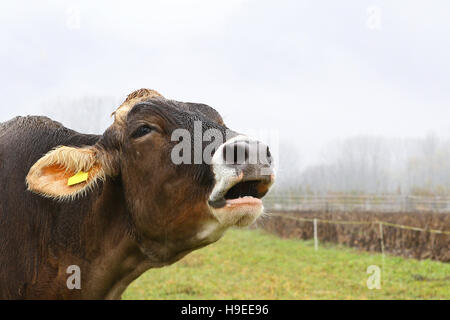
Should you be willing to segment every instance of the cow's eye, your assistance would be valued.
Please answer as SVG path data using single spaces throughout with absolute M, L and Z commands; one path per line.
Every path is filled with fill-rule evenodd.
M 132 138 L 136 139 L 137 138 L 142 137 L 150 133 L 154 130 L 154 128 L 148 125 L 144 125 L 140 127 L 132 134 Z

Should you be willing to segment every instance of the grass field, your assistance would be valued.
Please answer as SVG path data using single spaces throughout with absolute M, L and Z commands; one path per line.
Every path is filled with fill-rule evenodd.
M 385 267 L 382 276 L 382 289 L 368 290 L 366 283 L 369 276 L 366 272 L 368 265 L 382 265 L 382 255 L 358 251 L 354 249 L 322 243 L 316 253 L 312 241 L 302 241 L 281 239 L 259 230 L 231 230 L 219 242 L 191 254 L 172 266 L 148 271 L 132 284 L 124 294 L 123 299 L 450 299 L 450 264 L 427 260 L 421 261 L 390 256 L 385 256 Z

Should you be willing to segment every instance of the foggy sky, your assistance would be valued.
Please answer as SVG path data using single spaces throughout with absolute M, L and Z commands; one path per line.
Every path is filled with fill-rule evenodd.
M 316 161 L 323 153 L 323 147 L 336 139 L 359 134 L 371 134 L 389 137 L 420 137 L 432 131 L 450 137 L 450 3 L 446 1 L 256 1 L 199 1 L 124 1 L 119 4 L 108 1 L 38 1 L 2 1 L 0 5 L 0 93 L 1 97 L 0 122 L 17 115 L 44 114 L 43 102 L 87 96 L 109 97 L 120 100 L 133 90 L 144 87 L 156 89 L 166 97 L 178 100 L 207 103 L 222 113 L 229 127 L 244 132 L 261 128 L 279 131 L 280 139 L 286 139 L 298 146 L 303 162 Z

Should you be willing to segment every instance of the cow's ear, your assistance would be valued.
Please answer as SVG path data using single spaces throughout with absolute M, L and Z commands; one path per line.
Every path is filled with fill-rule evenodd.
M 40 195 L 51 198 L 61 200 L 71 200 L 90 191 L 98 182 L 105 179 L 107 174 L 109 173 L 105 165 L 104 156 L 95 147 L 77 148 L 64 146 L 55 149 L 44 156 L 33 165 L 28 174 L 26 180 L 29 190 Z

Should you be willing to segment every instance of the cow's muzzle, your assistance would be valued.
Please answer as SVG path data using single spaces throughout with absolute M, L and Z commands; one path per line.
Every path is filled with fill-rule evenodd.
M 273 160 L 268 147 L 259 141 L 241 135 L 227 141 L 220 146 L 215 153 L 212 159 L 212 164 L 215 177 L 216 183 L 208 202 L 213 213 L 222 225 L 235 225 L 244 226 L 253 223 L 263 212 L 263 205 L 261 199 L 269 190 L 275 179 L 273 167 Z

